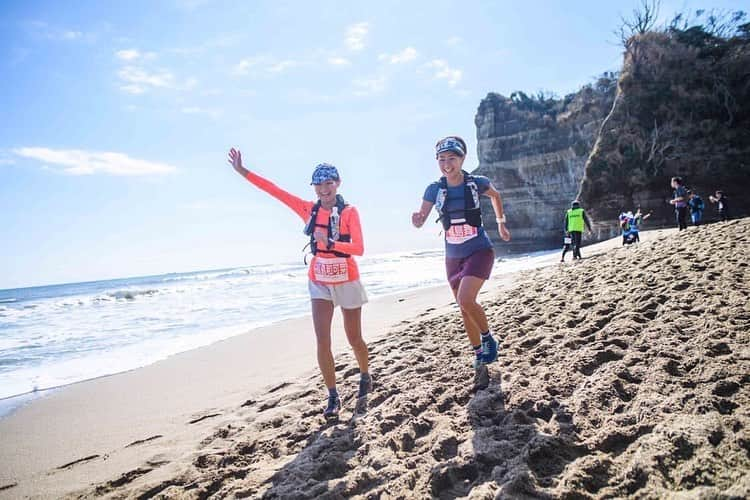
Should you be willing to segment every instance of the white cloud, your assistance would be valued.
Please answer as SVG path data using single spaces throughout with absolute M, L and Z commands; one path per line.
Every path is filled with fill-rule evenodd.
M 83 37 L 83 33 L 79 31 L 73 31 L 69 30 L 67 31 L 63 31 L 60 35 L 60 37 L 64 40 L 74 40 Z
M 87 41 L 91 41 L 96 37 L 89 33 L 85 33 L 81 31 L 53 26 L 46 22 L 42 21 L 32 21 L 26 24 L 33 34 L 55 41 L 74 41 L 78 40 Z
M 450 87 L 455 87 L 462 78 L 463 74 L 463 71 L 459 69 L 451 68 L 446 61 L 439 59 L 435 59 L 426 64 L 425 67 L 435 70 L 433 77 L 436 79 L 446 80 Z
M 142 94 L 146 92 L 145 88 L 141 86 L 133 84 L 129 84 L 125 85 L 121 85 L 120 88 L 123 92 L 128 93 L 134 95 L 138 95 Z
M 382 92 L 385 88 L 386 80 L 384 76 L 379 76 L 379 77 L 364 79 L 356 79 L 352 82 L 356 88 L 353 92 L 355 96 L 366 96 Z
M 333 66 L 346 66 L 351 64 L 351 63 L 348 59 L 341 57 L 332 57 L 328 58 L 328 64 L 329 64 Z
M 138 86 L 142 88 L 151 87 L 169 88 L 175 85 L 174 77 L 172 73 L 164 70 L 151 73 L 141 67 L 131 66 L 125 66 L 117 73 L 121 80 L 127 84 Z
M 37 160 L 60 167 L 63 173 L 71 175 L 85 175 L 102 174 L 118 176 L 141 176 L 170 174 L 176 172 L 177 168 L 171 165 L 132 158 L 123 153 L 87 151 L 83 150 L 56 150 L 40 147 L 26 147 L 13 150 L 16 155 Z
M 297 61 L 291 60 L 282 60 L 284 61 L 277 62 L 270 65 L 266 70 L 270 73 L 280 73 L 285 71 L 288 69 L 300 66 L 302 64 Z
M 232 73 L 236 75 L 245 75 L 249 74 L 251 70 L 263 64 L 268 63 L 271 59 L 267 56 L 263 55 L 261 56 L 256 56 L 249 58 L 242 59 L 238 64 L 233 67 Z
M 361 51 L 364 47 L 364 40 L 369 30 L 369 24 L 365 22 L 361 22 L 349 26 L 346 30 L 345 44 L 351 51 Z
M 140 58 L 140 52 L 135 49 L 123 49 L 125 50 L 120 50 L 115 53 L 117 58 L 126 61 L 131 61 Z
M 379 60 L 387 61 L 391 64 L 400 64 L 409 62 L 415 60 L 418 56 L 417 50 L 412 47 L 407 47 L 401 51 L 393 54 L 380 54 Z
M 259 55 L 242 60 L 232 68 L 232 73 L 239 76 L 250 75 L 254 76 L 274 74 L 279 74 L 293 68 L 304 66 L 310 64 L 309 62 L 289 59 L 285 60 L 279 60 L 267 55 Z
M 141 52 L 136 49 L 123 49 L 115 52 L 115 56 L 122 61 L 131 62 L 139 59 L 144 60 L 151 60 L 156 58 L 156 52 Z

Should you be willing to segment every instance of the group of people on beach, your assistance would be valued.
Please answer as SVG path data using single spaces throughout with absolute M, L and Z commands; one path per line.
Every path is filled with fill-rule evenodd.
M 691 223 L 696 226 L 702 225 L 705 204 L 701 197 L 694 191 L 686 188 L 682 177 L 672 177 L 670 184 L 673 190 L 672 198 L 666 201 L 674 207 L 676 220 L 679 231 L 688 228 L 687 216 L 689 212 Z M 564 262 L 565 256 L 568 251 L 572 250 L 574 260 L 581 258 L 580 249 L 584 225 L 590 234 L 592 229 L 590 221 L 579 201 L 575 200 L 565 214 L 564 225 L 564 241 L 561 262 Z M 641 224 L 652 215 L 651 212 L 644 214 L 639 206 L 635 213 L 631 211 L 621 212 L 618 218 L 618 222 L 621 233 L 623 246 L 639 242 L 639 235 Z M 726 195 L 721 190 L 717 190 L 714 194 L 709 196 L 709 201 L 717 206 L 718 220 L 725 221 L 729 219 L 729 203 Z
M 228 154 L 228 161 L 238 173 L 251 183 L 280 201 L 298 215 L 304 221 L 304 234 L 309 237 L 310 250 L 313 255 L 308 269 L 308 288 L 311 301 L 313 325 L 316 337 L 318 365 L 329 394 L 323 414 L 326 418 L 337 418 L 342 404 L 337 386 L 334 360 L 331 345 L 331 326 L 335 306 L 341 308 L 345 333 L 358 363 L 360 374 L 357 399 L 362 400 L 373 389 L 373 378 L 370 373 L 368 348 L 362 336 L 361 310 L 368 298 L 360 279 L 355 256 L 361 256 L 365 250 L 358 211 L 337 192 L 342 180 L 337 167 L 323 162 L 314 168 L 311 181 L 317 200 L 307 201 L 292 194 L 244 167 L 241 152 L 233 147 Z M 447 279 L 460 310 L 471 349 L 471 359 L 475 370 L 474 389 L 481 390 L 489 385 L 488 364 L 498 359 L 498 344 L 491 331 L 483 308 L 477 301 L 479 291 L 490 275 L 495 259 L 493 245 L 483 226 L 480 202 L 482 196 L 490 199 L 501 240 L 510 241 L 501 195 L 487 177 L 470 174 L 463 169 L 468 147 L 460 136 L 450 136 L 440 139 L 435 146 L 435 154 L 441 177 L 426 187 L 419 210 L 412 214 L 411 222 L 417 229 L 423 226 L 434 207 L 442 224 L 445 243 L 445 263 Z
M 705 208 L 705 204 L 701 197 L 694 191 L 689 189 L 685 185 L 684 180 L 680 177 L 672 177 L 671 184 L 673 191 L 672 199 L 667 201 L 674 206 L 676 222 L 679 230 L 688 229 L 687 216 L 689 211 L 691 221 L 694 226 L 701 225 Z M 719 220 L 724 221 L 729 220 L 729 204 L 728 199 L 722 190 L 717 190 L 714 194 L 709 196 L 709 201 L 716 205 Z

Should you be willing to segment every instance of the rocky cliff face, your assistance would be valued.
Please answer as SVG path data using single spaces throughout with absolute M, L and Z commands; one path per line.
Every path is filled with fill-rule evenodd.
M 479 165 L 475 173 L 488 176 L 501 193 L 508 216 L 508 224 L 513 236 L 512 241 L 498 248 L 509 252 L 533 250 L 557 246 L 561 243 L 563 214 L 577 195 L 585 164 L 602 121 L 610 109 L 615 91 L 615 78 L 612 74 L 601 77 L 598 82 L 562 99 L 553 99 L 543 96 L 529 97 L 519 91 L 507 98 L 492 92 L 481 102 L 475 120 L 477 130 Z M 489 202 L 484 210 L 486 227 L 493 237 L 497 239 L 496 224 Z
M 666 202 L 671 196 L 670 177 L 679 176 L 706 201 L 708 221 L 715 217 L 707 196 L 718 189 L 728 194 L 734 216 L 750 214 L 750 77 L 750 23 L 741 25 L 744 14 L 737 12 L 730 22 L 721 24 L 711 16 L 704 25 L 676 25 L 632 37 L 627 45 L 622 69 L 618 75 L 605 75 L 595 83 L 560 100 L 514 92 L 509 98 L 491 93 L 481 102 L 475 120 L 477 131 L 479 166 L 475 172 L 490 177 L 503 195 L 514 240 L 498 248 L 510 252 L 557 247 L 561 244 L 563 215 L 572 200 L 579 197 L 594 223 L 596 240 L 618 235 L 617 218 L 620 212 L 640 208 L 654 213 L 647 227 L 674 226 L 674 209 Z M 489 235 L 499 241 L 493 214 L 489 203 L 484 211 Z
M 586 165 L 580 196 L 593 219 L 597 236 L 601 239 L 617 234 L 616 218 L 619 211 L 641 206 L 644 211 L 654 211 L 648 226 L 674 226 L 674 209 L 665 201 L 671 197 L 670 180 L 672 176 L 682 176 L 689 188 L 695 190 L 706 202 L 708 220 L 714 219 L 714 210 L 708 202 L 708 195 L 719 189 L 727 193 L 735 216 L 746 214 L 750 208 L 750 198 L 747 194 L 750 183 L 750 30 L 747 24 L 737 28 L 733 36 L 723 36 L 703 26 L 673 27 L 661 32 L 649 32 L 631 39 L 620 76 L 614 105 L 604 124 Z

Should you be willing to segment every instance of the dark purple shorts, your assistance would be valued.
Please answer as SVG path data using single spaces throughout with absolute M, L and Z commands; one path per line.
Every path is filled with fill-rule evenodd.
M 446 257 L 446 271 L 448 280 L 452 289 L 457 289 L 462 278 L 466 276 L 474 276 L 485 280 L 489 279 L 494 264 L 495 256 L 493 248 L 488 248 L 479 250 L 464 258 L 450 258 Z

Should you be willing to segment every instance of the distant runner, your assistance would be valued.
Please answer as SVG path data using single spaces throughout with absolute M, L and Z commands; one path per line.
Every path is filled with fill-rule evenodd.
M 573 259 L 582 259 L 580 249 L 582 242 L 582 237 L 584 229 L 584 225 L 591 233 L 591 225 L 588 217 L 578 200 L 574 200 L 571 204 L 571 208 L 566 211 L 564 222 L 564 229 L 566 237 L 566 243 L 564 246 L 561 261 L 562 263 L 568 250 L 572 249 L 573 253 Z
M 313 256 L 310 263 L 308 275 L 308 287 L 311 299 L 314 328 L 316 334 L 318 363 L 328 392 L 328 402 L 323 414 L 327 418 L 337 417 L 341 407 L 341 401 L 337 391 L 334 359 L 331 348 L 331 326 L 335 306 L 341 307 L 346 335 L 355 355 L 360 371 L 358 397 L 365 397 L 372 389 L 372 379 L 368 371 L 368 349 L 361 335 L 361 307 L 368 301 L 366 293 L 359 279 L 358 267 L 353 257 L 363 255 L 364 249 L 360 220 L 356 208 L 346 203 L 341 195 L 337 194 L 341 181 L 338 171 L 333 165 L 323 163 L 316 166 L 312 175 L 312 184 L 318 198 L 317 202 L 303 200 L 283 190 L 267 180 L 243 167 L 240 151 L 233 148 L 229 151 L 229 162 L 239 174 L 257 187 L 279 200 L 300 216 L 305 223 L 304 233 L 310 238 L 310 245 Z
M 486 176 L 472 176 L 462 169 L 467 150 L 464 140 L 456 136 L 449 136 L 436 143 L 436 157 L 442 176 L 439 180 L 428 185 L 424 193 L 421 208 L 412 215 L 412 224 L 418 228 L 422 227 L 434 205 L 444 229 L 446 253 L 446 269 L 448 281 L 462 313 L 466 332 L 474 352 L 475 379 L 474 384 L 476 389 L 485 389 L 489 384 L 487 364 L 496 361 L 498 356 L 497 342 L 491 334 L 484 309 L 476 300 L 481 287 L 490 276 L 495 257 L 493 246 L 482 225 L 480 205 L 480 196 L 487 196 L 491 200 L 500 236 L 505 241 L 509 241 L 511 236 L 506 226 L 501 196 Z

